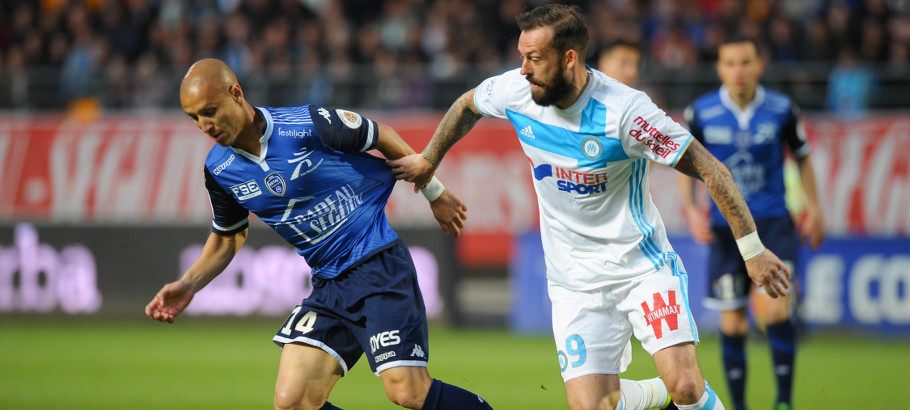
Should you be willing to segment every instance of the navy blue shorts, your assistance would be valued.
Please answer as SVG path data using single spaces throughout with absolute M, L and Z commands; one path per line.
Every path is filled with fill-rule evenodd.
M 716 239 L 710 246 L 708 270 L 709 276 L 709 289 L 704 303 L 706 307 L 718 310 L 733 310 L 746 306 L 753 283 L 746 271 L 745 265 L 732 232 L 728 226 L 711 227 Z M 759 236 L 763 244 L 780 258 L 791 271 L 791 282 L 795 282 L 796 276 L 795 268 L 799 242 L 791 216 L 755 220 Z
M 399 366 L 426 366 L 429 357 L 427 320 L 424 302 L 418 286 L 416 271 L 408 249 L 402 242 L 398 243 L 368 258 L 364 262 L 332 279 L 313 278 L 313 293 L 295 308 L 272 340 L 280 346 L 289 343 L 302 343 L 320 348 L 336 358 L 346 374 L 365 352 L 373 373 L 377 374 L 386 369 Z

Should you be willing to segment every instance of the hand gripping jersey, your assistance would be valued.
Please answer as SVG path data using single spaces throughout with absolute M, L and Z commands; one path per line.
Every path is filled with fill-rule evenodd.
M 242 150 L 214 145 L 205 162 L 205 176 L 214 214 L 213 233 L 228 235 L 241 231 L 248 226 L 249 211 L 254 213 L 297 249 L 311 267 L 314 276 L 330 279 L 362 260 L 393 244 L 399 238 L 387 222 L 384 211 L 385 205 L 396 181 L 383 160 L 363 152 L 375 147 L 378 137 L 377 124 L 350 111 L 326 109 L 308 106 L 285 108 L 257 107 L 257 112 L 265 121 L 260 156 L 256 157 Z
M 754 100 L 743 110 L 732 101 L 727 88 L 722 87 L 695 100 L 685 111 L 685 118 L 693 135 L 728 168 L 742 193 L 754 218 L 759 219 L 787 216 L 789 212 L 786 207 L 783 169 L 784 145 L 798 158 L 809 154 L 810 149 L 797 107 L 787 96 L 758 86 Z M 711 222 L 713 226 L 728 226 L 727 222 L 713 201 L 711 201 Z
M 534 186 L 538 197 L 542 238 L 549 279 L 571 289 L 586 290 L 630 279 L 659 270 L 673 253 L 658 211 L 651 200 L 647 175 L 650 160 L 673 167 L 691 140 L 691 134 L 655 106 L 645 94 L 624 85 L 589 67 L 587 85 L 576 103 L 566 110 L 539 106 L 532 100 L 530 85 L 517 69 L 486 80 L 475 89 L 475 104 L 484 116 L 509 119 L 530 162 Z

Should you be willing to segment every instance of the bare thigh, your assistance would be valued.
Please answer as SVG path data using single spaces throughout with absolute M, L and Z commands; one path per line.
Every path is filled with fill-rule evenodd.
M 275 394 L 275 408 L 319 408 L 324 404 L 334 386 L 343 374 L 343 369 L 335 358 L 323 350 L 312 346 L 296 343 L 286 343 L 283 348 L 280 361 Z

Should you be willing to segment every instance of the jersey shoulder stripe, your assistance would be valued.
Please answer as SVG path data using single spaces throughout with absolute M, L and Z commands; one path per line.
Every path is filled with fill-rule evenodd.
M 600 167 L 606 162 L 623 160 L 628 158 L 619 139 L 605 137 L 606 121 L 606 107 L 597 100 L 591 99 L 581 115 L 582 120 L 579 126 L 579 131 L 575 132 L 558 126 L 549 124 L 533 119 L 528 116 L 512 110 L 506 109 L 507 117 L 517 131 L 520 139 L 524 143 L 540 150 L 577 160 L 580 167 Z M 593 138 L 599 146 L 595 151 L 586 150 L 585 143 Z
M 307 106 L 303 106 L 301 107 L 287 107 L 277 108 L 269 107 L 267 108 L 272 116 L 274 123 L 286 125 L 309 125 L 313 123 Z

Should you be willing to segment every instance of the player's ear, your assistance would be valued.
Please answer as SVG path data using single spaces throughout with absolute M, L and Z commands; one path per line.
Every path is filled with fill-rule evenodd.
M 564 57 L 565 64 L 567 70 L 572 70 L 578 62 L 578 55 L 574 49 L 570 49 L 565 52 Z
M 243 100 L 243 93 L 241 88 L 240 85 L 235 83 L 236 84 L 231 85 L 229 89 L 229 91 L 232 96 L 233 101 L 235 102 L 239 102 Z

